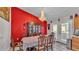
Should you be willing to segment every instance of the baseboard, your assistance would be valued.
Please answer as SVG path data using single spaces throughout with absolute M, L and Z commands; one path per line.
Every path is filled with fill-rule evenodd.
M 66 44 L 59 41 L 55 41 L 58 43 L 60 43 L 66 45 Z

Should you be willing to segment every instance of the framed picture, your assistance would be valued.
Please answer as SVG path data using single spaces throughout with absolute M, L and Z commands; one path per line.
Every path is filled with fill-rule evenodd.
M 48 24 L 48 30 L 50 30 L 50 24 Z
M 4 18 L 7 22 L 8 21 L 11 19 L 9 19 L 10 11 L 10 7 L 0 7 L 0 17 Z

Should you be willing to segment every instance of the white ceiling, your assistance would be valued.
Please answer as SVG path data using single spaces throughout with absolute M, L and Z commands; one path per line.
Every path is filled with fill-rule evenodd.
M 63 19 L 63 18 L 67 18 L 71 15 L 74 15 L 75 13 L 79 14 L 79 8 L 77 7 L 44 7 L 46 19 L 48 22 L 50 20 L 57 21 L 58 18 Z M 30 13 L 39 17 L 40 17 L 40 13 L 41 7 L 18 7 L 21 9 Z

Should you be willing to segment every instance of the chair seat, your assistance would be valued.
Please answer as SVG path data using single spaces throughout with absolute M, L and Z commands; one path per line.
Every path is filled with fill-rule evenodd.
M 15 47 L 15 51 L 19 50 L 19 47 Z
M 44 46 L 48 47 L 46 46 L 51 46 L 53 44 L 49 44 Z
M 48 44 L 48 46 L 51 46 L 53 44 Z
M 40 46 L 39 49 L 40 50 L 44 49 L 44 46 Z M 38 51 L 38 47 L 39 46 L 35 47 Z
M 16 47 L 20 47 L 24 45 L 22 45 L 16 45 Z

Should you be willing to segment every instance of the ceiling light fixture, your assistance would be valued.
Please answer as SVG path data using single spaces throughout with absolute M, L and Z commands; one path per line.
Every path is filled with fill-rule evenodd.
M 46 19 L 44 9 L 42 6 L 41 11 L 40 18 L 38 18 L 42 21 L 45 21 Z

